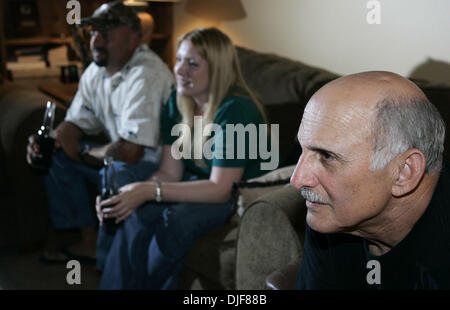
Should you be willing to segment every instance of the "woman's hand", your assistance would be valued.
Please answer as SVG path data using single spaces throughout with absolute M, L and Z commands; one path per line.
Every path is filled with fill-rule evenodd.
M 103 218 L 116 218 L 116 224 L 124 220 L 136 209 L 146 201 L 153 199 L 154 193 L 155 191 L 153 183 L 147 182 L 138 182 L 134 183 L 131 183 L 124 186 L 119 189 L 119 194 L 105 200 L 101 201 L 98 195 L 96 202 L 97 217 L 99 218 L 100 224 L 102 224 Z

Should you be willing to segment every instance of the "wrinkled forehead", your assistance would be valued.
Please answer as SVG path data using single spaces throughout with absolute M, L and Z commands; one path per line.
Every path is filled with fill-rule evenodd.
M 338 149 L 343 152 L 347 152 L 346 148 L 358 145 L 370 148 L 372 144 L 372 139 L 373 135 L 372 131 L 374 112 L 374 106 L 365 104 L 364 99 L 357 96 L 352 96 L 350 92 L 341 92 L 343 93 L 326 92 L 318 93 L 312 97 L 305 108 L 298 135 L 299 142 L 303 145 L 312 145 L 333 151 Z
M 315 93 L 306 106 L 299 132 L 299 137 L 305 140 L 319 139 L 336 144 L 340 143 L 344 144 L 348 141 L 363 143 L 367 142 L 373 145 L 373 138 L 377 133 L 372 131 L 377 112 L 377 106 L 384 98 L 411 97 L 424 97 L 423 92 L 412 82 L 394 73 L 379 71 L 374 71 L 355 74 L 339 78 L 327 84 Z

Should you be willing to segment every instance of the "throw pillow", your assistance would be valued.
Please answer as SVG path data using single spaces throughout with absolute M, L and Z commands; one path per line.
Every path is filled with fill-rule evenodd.
M 260 197 L 261 195 L 282 187 L 289 183 L 292 174 L 295 168 L 295 165 L 289 166 L 277 169 L 257 178 L 252 179 L 245 181 L 234 183 L 233 190 L 234 206 L 239 216 L 242 216 L 245 210 L 250 203 Z

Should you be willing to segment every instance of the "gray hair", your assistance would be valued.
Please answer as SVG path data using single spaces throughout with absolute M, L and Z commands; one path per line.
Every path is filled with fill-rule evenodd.
M 444 148 L 445 130 L 445 124 L 440 114 L 435 106 L 426 98 L 397 98 L 387 97 L 380 101 L 376 107 L 376 114 L 373 126 L 374 134 L 374 149 L 371 167 L 372 171 L 384 169 L 395 157 L 412 148 L 418 149 L 424 153 L 426 160 L 426 172 L 429 173 L 439 172 L 442 166 Z

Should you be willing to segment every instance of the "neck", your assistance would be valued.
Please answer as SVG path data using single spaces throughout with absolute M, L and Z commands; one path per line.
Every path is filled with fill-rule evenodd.
M 130 50 L 130 52 L 125 55 L 120 59 L 115 62 L 111 62 L 111 64 L 108 64 L 105 69 L 106 69 L 107 73 L 111 76 L 120 71 L 128 62 L 132 57 L 137 47 L 137 46 Z
M 111 76 L 120 71 L 125 65 L 129 59 L 129 57 L 127 60 L 123 60 L 117 63 L 106 66 L 106 68 L 105 68 L 109 76 Z
M 195 97 L 193 98 L 195 103 L 195 109 L 194 114 L 197 115 L 203 115 L 203 114 L 205 110 L 208 99 L 208 96 L 204 96 L 200 97 Z
M 106 70 L 109 76 L 111 76 L 120 71 L 122 67 L 112 67 L 108 66 L 107 68 L 106 66 Z
M 433 195 L 437 182 L 439 178 L 439 174 L 432 174 L 434 175 L 425 174 L 422 180 L 414 191 L 402 197 L 393 197 L 389 204 L 380 215 L 370 221 L 372 223 L 354 233 L 369 241 L 369 250 L 372 255 L 380 255 L 385 254 L 404 239 L 424 213 L 429 205 Z

